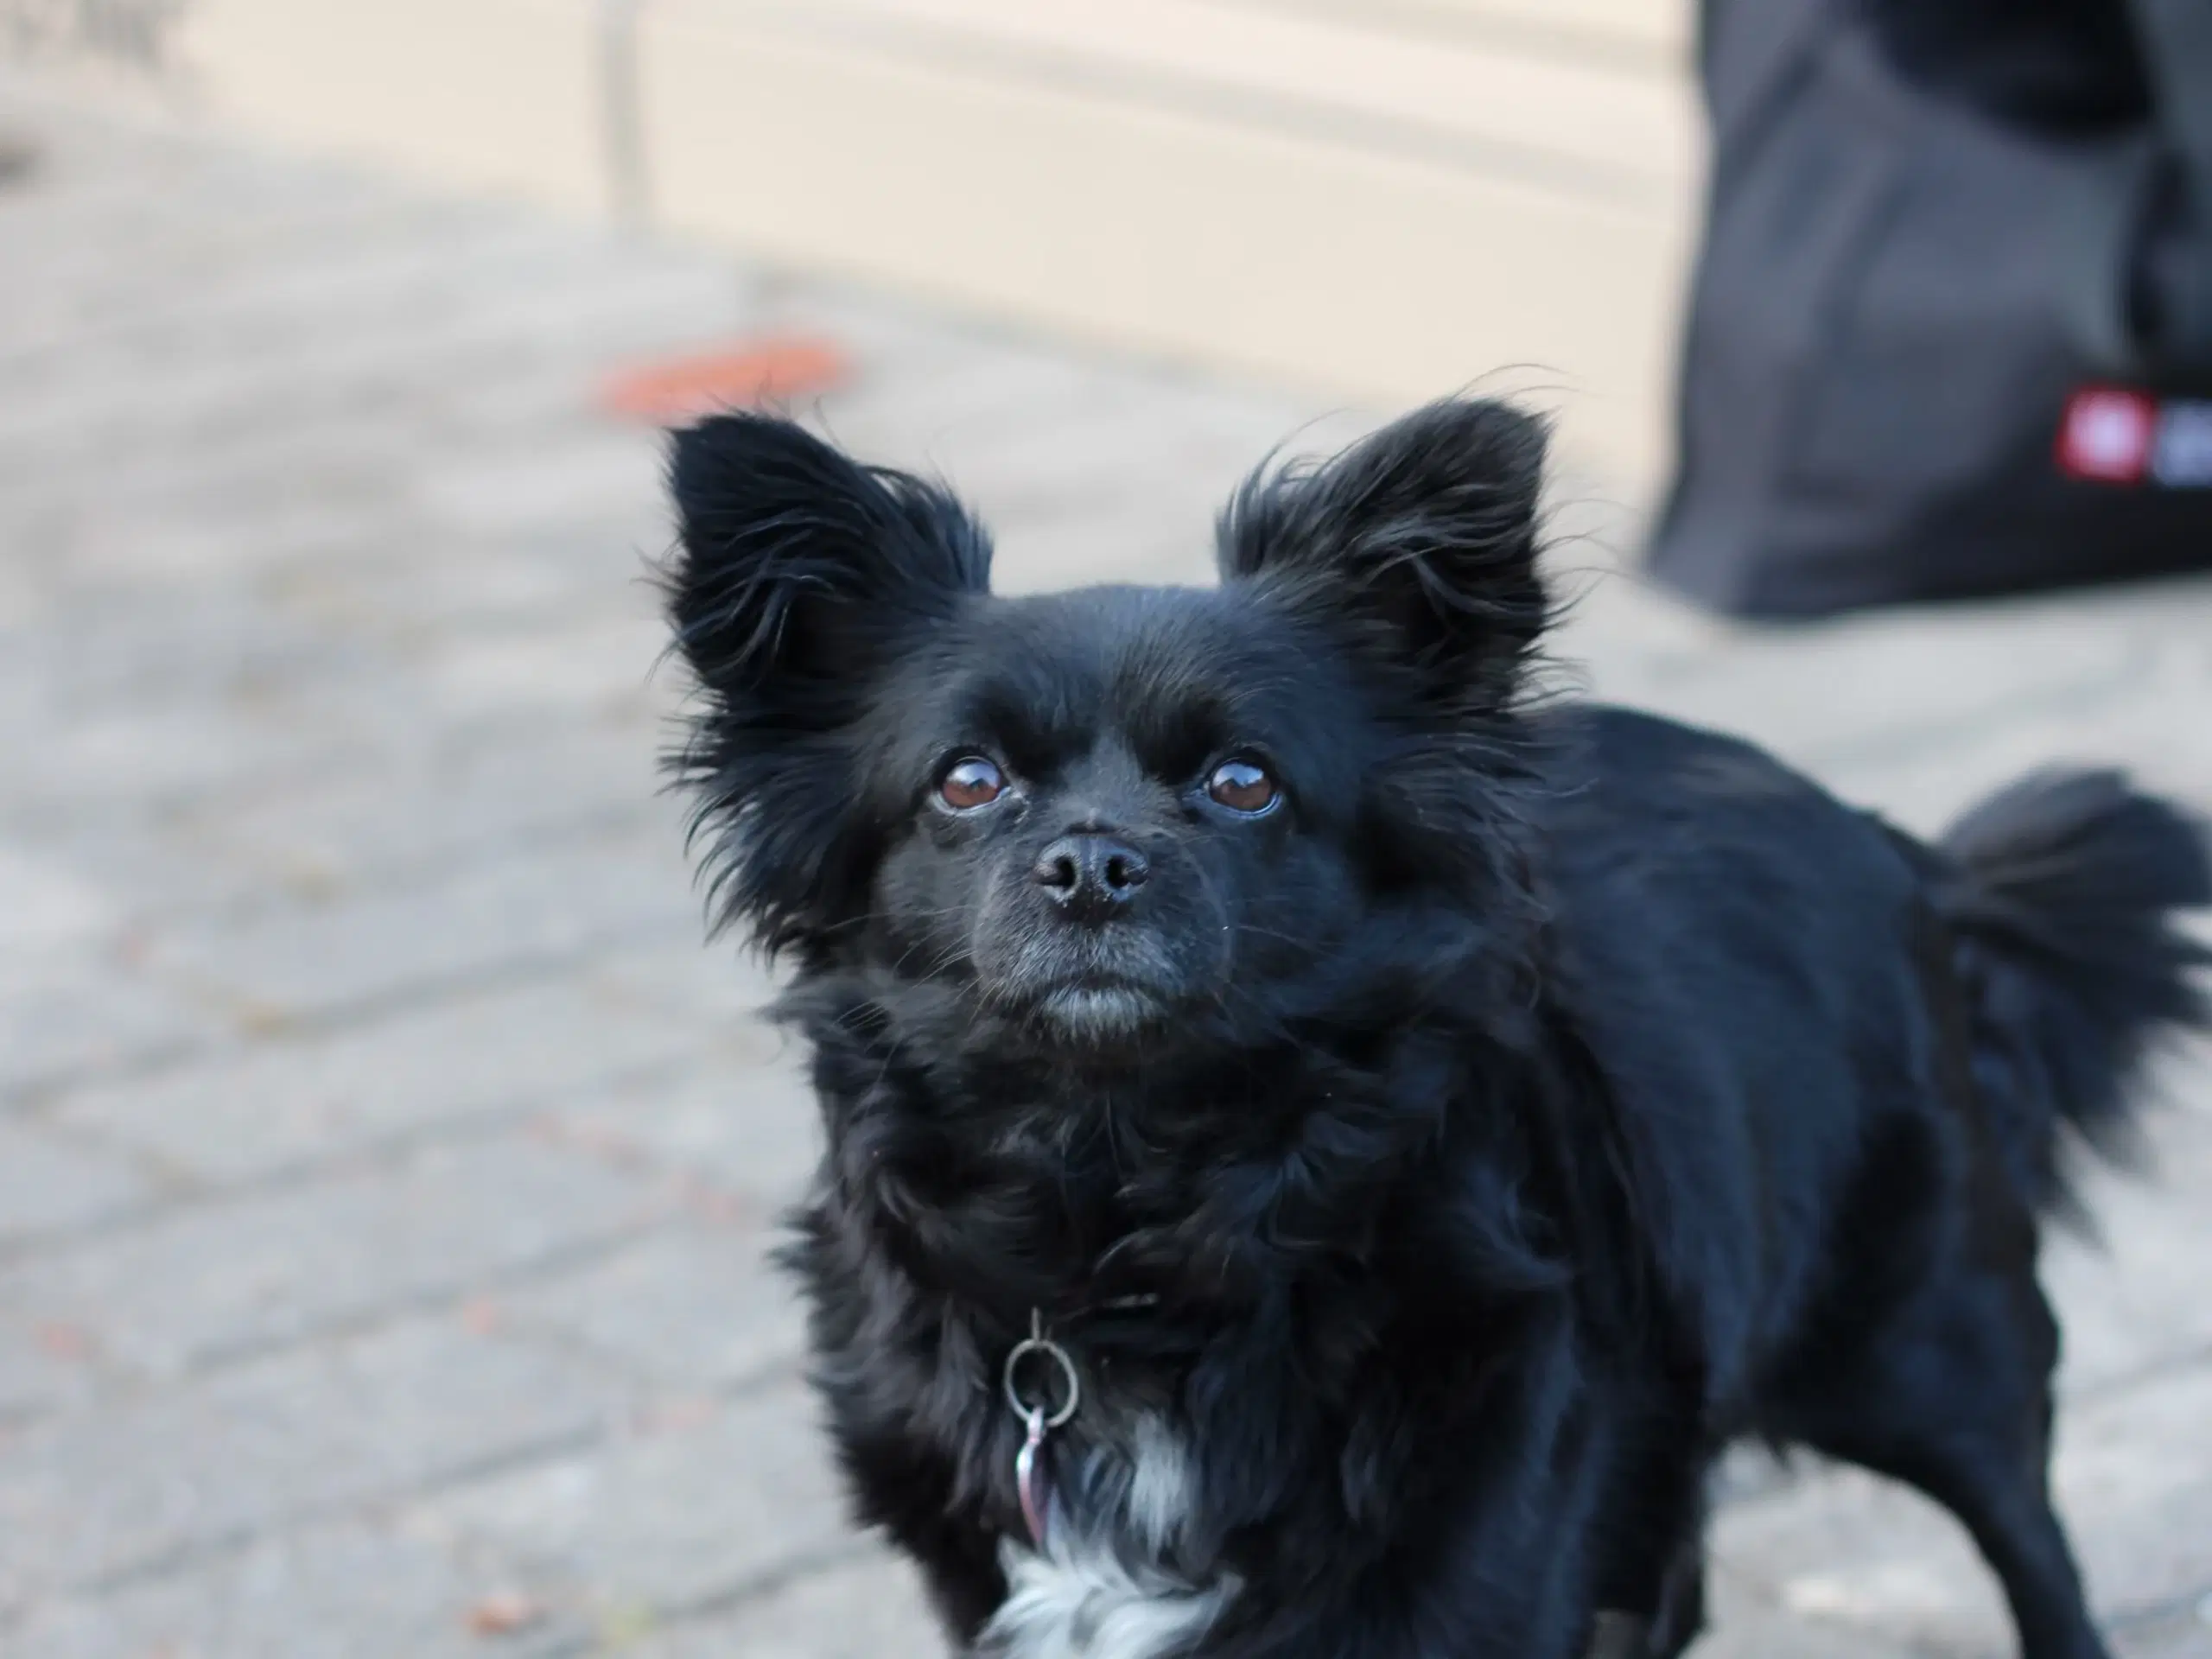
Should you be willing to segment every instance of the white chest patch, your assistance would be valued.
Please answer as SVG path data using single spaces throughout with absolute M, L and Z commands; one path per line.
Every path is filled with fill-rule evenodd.
M 1116 1479 L 1090 1489 L 1109 1500 L 1110 1513 L 1070 1516 L 1057 1511 L 1046 1548 L 1037 1551 L 1008 1543 L 1002 1554 L 1010 1593 L 984 1632 L 978 1651 L 995 1659 L 1166 1659 L 1185 1652 L 1218 1618 L 1238 1588 L 1232 1576 L 1195 1584 L 1166 1564 L 1189 1511 L 1191 1474 L 1185 1450 L 1160 1420 L 1147 1415 L 1135 1421 Z
M 1160 1659 L 1183 1652 L 1215 1621 L 1234 1592 L 1225 1582 L 1199 1589 L 1147 1569 L 1128 1567 L 1109 1548 L 1053 1546 L 1042 1554 L 1010 1550 L 1006 1562 L 1011 1592 L 985 1632 L 982 1650 L 1000 1659 Z
M 1137 1418 L 1131 1438 L 1131 1471 L 1125 1505 L 1128 1526 L 1149 1554 L 1158 1558 L 1179 1535 L 1192 1503 L 1190 1465 L 1182 1445 L 1159 1416 L 1148 1414 Z

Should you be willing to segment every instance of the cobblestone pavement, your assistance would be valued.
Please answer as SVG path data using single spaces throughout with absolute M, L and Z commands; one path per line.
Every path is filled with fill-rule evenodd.
M 0 193 L 0 1649 L 30 1659 L 434 1659 L 462 1655 L 830 1659 L 938 1651 L 901 1569 L 842 1528 L 798 1378 L 793 1311 L 760 1255 L 810 1157 L 810 1117 L 779 1043 L 743 1016 L 766 983 L 728 949 L 708 949 L 652 758 L 670 700 L 641 562 L 664 542 L 653 438 L 593 413 L 592 388 L 609 366 L 773 325 L 832 334 L 859 369 L 821 413 L 868 454 L 942 467 L 996 518 L 1011 584 L 1197 574 L 1213 502 L 1264 448 L 1319 411 L 1300 399 L 1043 345 L 480 203 L 459 205 L 52 101 L 19 85 L 0 91 L 0 124 L 39 139 L 40 165 Z M 2016 767 L 2066 753 L 2114 757 L 2212 802 L 2212 585 L 1745 637 L 1688 618 L 1605 572 L 1626 522 L 1592 486 L 1569 482 L 1560 569 L 1586 595 L 1562 645 L 1599 689 L 1756 733 L 1853 794 L 1923 827 Z M 2071 1344 L 2059 1479 L 2101 1606 L 2134 1659 L 2212 1651 L 2212 1073 L 2181 1065 L 2147 1183 L 2096 1182 L 2106 1244 L 2056 1254 Z M 1855 1474 L 1747 1468 L 1720 1520 L 1720 1655 L 1872 1658 L 2003 1651 L 1994 1595 L 1947 1521 Z

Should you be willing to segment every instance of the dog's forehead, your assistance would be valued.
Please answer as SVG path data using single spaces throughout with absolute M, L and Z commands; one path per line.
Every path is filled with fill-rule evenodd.
M 1278 620 L 1238 595 L 1211 588 L 1095 588 L 987 602 L 971 616 L 957 650 L 964 702 L 984 715 L 1011 716 L 1068 731 L 1198 721 L 1230 725 L 1265 718 L 1300 690 L 1302 668 L 1314 665 Z
M 979 596 L 929 632 L 872 696 L 871 745 L 896 760 L 887 776 L 915 776 L 960 746 L 982 747 L 1032 776 L 1044 776 L 1107 743 L 1125 750 L 1148 772 L 1185 775 L 1210 754 L 1244 746 L 1281 756 L 1298 749 L 1313 772 L 1315 745 L 1348 752 L 1347 730 L 1363 718 L 1364 700 L 1338 653 L 1251 595 L 1234 588 L 1095 588 L 1012 598 Z

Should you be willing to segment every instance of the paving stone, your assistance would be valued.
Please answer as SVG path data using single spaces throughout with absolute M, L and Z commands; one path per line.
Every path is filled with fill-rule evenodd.
M 1938 614 L 1861 619 L 1770 635 L 1744 635 L 1726 649 L 1683 658 L 1620 689 L 1654 710 L 1748 737 L 1820 773 L 1832 774 L 1865 755 L 1891 766 L 1916 753 L 1936 753 L 1990 727 L 2067 713 L 2096 698 L 2122 695 L 2143 669 L 2141 652 L 2123 630 L 2083 628 L 2061 612 L 2019 618 L 2010 626 L 1986 618 L 1962 624 Z
M 664 1630 L 626 1653 L 626 1659 L 885 1659 L 892 1654 L 912 1659 L 944 1654 L 948 1649 L 913 1572 L 904 1561 L 877 1548 L 867 1546 L 860 1559 L 801 1577 L 717 1618 Z
M 367 1338 L 285 1354 L 176 1388 L 130 1395 L 40 1421 L 0 1444 L 0 1615 L 59 1590 L 87 1589 L 183 1559 L 190 1552 L 230 1543 L 284 1521 L 387 1497 L 556 1451 L 589 1438 L 609 1408 L 603 1383 L 569 1359 L 474 1333 L 454 1320 L 433 1319 Z
M 99 811 L 222 787 L 238 787 L 308 769 L 327 751 L 306 733 L 251 726 L 223 710 L 188 703 L 86 717 L 47 734 L 47 741 L 31 747 L 11 743 L 12 794 L 20 805 Z
M 1778 1493 L 1725 1509 L 1717 1517 L 1713 1536 L 1715 1556 L 1784 1620 L 1843 1628 L 1865 1639 L 1963 1652 L 2005 1651 L 2011 1629 L 1995 1583 L 1958 1524 L 1918 1496 L 1853 1468 L 1822 1469 Z
M 249 867 L 200 842 L 171 808 L 158 804 L 144 809 L 129 806 L 89 817 L 67 810 L 20 812 L 12 816 L 8 834 L 16 847 L 98 894 L 105 918 L 90 942 L 125 950 L 153 925 L 180 913 L 237 907 L 264 894 L 270 883 L 267 867 Z
M 2126 639 L 2136 658 L 2130 678 L 2098 695 L 2052 708 L 2032 701 L 1979 728 L 1931 744 L 1876 745 L 1834 760 L 1821 769 L 1824 780 L 1925 835 L 1937 832 L 1969 804 L 2031 771 L 2056 764 L 2117 766 L 2130 771 L 2141 783 L 2203 809 L 2212 808 L 2212 722 L 2174 719 L 2175 711 L 2212 701 L 2212 680 L 2195 641 L 2163 636 L 2156 630 L 2113 631 L 2113 637 Z
M 25 564 L 0 563 L 0 630 L 11 633 L 19 632 L 47 616 L 51 601 L 45 582 Z
M 779 1370 L 795 1370 L 802 1350 L 803 1322 L 795 1287 L 783 1274 L 769 1272 L 765 1257 L 779 1235 L 756 1216 L 719 1227 L 692 1226 L 656 1234 L 579 1272 L 502 1299 L 502 1306 L 521 1328 L 554 1331 L 619 1360 L 626 1370 L 667 1387 L 702 1392 L 747 1382 Z
M 559 628 L 481 630 L 432 656 L 423 667 L 427 684 L 442 709 L 457 719 L 520 711 L 618 711 L 651 707 L 652 679 L 666 643 L 666 626 L 658 617 L 613 615 L 583 620 Z M 653 792 L 648 785 L 639 791 L 641 801 Z
M 781 1208 L 801 1198 L 818 1159 L 821 1137 L 817 1109 L 804 1078 L 802 1055 L 794 1048 L 745 1065 L 709 1063 L 676 1077 L 623 1081 L 593 1098 L 556 1109 L 554 1117 L 581 1140 L 676 1170 L 738 1198 L 756 1213 Z
M 418 884 L 339 899 L 327 905 L 279 905 L 245 919 L 214 918 L 185 923 L 155 938 L 149 955 L 156 967 L 233 1000 L 238 1006 L 281 1017 L 321 1013 L 410 992 L 461 988 L 488 976 L 576 957 L 593 946 L 696 926 L 696 906 L 677 848 L 654 857 L 572 842 L 441 873 Z
M 414 480 L 414 502 L 432 520 L 472 533 L 505 533 L 606 512 L 609 503 L 637 503 L 639 530 L 664 531 L 667 518 L 658 497 L 664 461 L 662 441 L 655 434 L 610 426 L 572 433 L 563 444 L 518 442 L 505 454 L 476 454 L 435 461 L 419 470 Z
M 2212 1541 L 2212 1472 L 2201 1456 L 2207 1425 L 2212 1423 L 2212 1361 L 2157 1375 L 2150 1380 L 2102 1395 L 2059 1414 L 2056 1488 L 2097 1606 L 2118 1613 L 2199 1598 L 2212 1589 L 2212 1563 L 2207 1560 L 2208 1541 Z
M 2212 1591 L 2204 1597 L 2173 1608 L 2162 1616 L 2127 1624 L 2108 1634 L 2117 1659 L 2212 1659 Z
M 659 1070 L 698 1052 L 708 1039 L 701 1022 L 658 1007 L 623 988 L 568 978 L 416 1007 L 333 1031 L 297 1033 L 222 1049 L 193 1063 L 71 1094 L 56 1110 L 60 1121 L 136 1150 L 201 1181 L 233 1181 L 333 1160 L 428 1129 L 451 1130 L 479 1119 L 573 1097 L 589 1097 L 632 1073 Z
M 760 1015 L 779 992 L 779 980 L 753 955 L 728 937 L 705 942 L 701 934 L 658 944 L 605 953 L 593 958 L 594 980 L 626 988 L 656 1007 L 683 1011 L 713 1021 L 717 1028 L 759 1046 L 747 1051 L 771 1059 L 790 1049 L 791 1042 Z
M 65 866 L 34 855 L 20 848 L 0 844 L 0 955 L 40 955 L 96 941 L 113 930 L 118 919 L 116 909 L 105 894 Z
M 169 480 L 142 474 L 96 500 L 71 503 L 56 518 L 45 550 L 67 563 L 58 574 L 72 595 L 94 591 L 141 604 L 156 594 L 185 605 L 204 594 L 218 594 L 234 611 L 255 613 L 261 624 L 247 647 L 266 674 L 275 644 L 297 633 L 302 617 L 266 608 L 263 585 L 272 575 L 323 562 L 355 560 L 397 526 L 391 511 L 368 512 L 342 492 L 299 500 L 283 494 L 233 490 L 245 498 L 221 512 L 209 512 L 200 499 L 210 486 L 204 448 L 191 454 L 202 469 Z M 350 464 L 361 467 L 377 446 L 372 436 L 354 430 L 347 438 Z M 266 443 L 251 458 L 255 468 L 265 467 L 280 459 Z M 293 442 L 305 442 L 296 424 Z
M 2086 1165 L 2076 1178 L 2092 1230 L 2056 1229 L 2045 1254 L 2044 1276 L 2061 1315 L 2065 1357 L 2061 1386 L 2071 1395 L 2086 1395 L 2194 1356 L 2212 1357 L 2212 1307 L 2202 1293 L 2205 1263 L 2212 1261 L 2212 1208 L 2204 1197 L 2212 1184 L 2212 1075 L 2199 1065 L 2175 1081 L 2190 1090 L 2148 1116 L 2144 1169 L 2136 1173 Z
M 1719 1557 L 1770 1596 L 1783 1611 L 1859 1628 L 1891 1640 L 1969 1651 L 2005 1650 L 2010 1628 L 1995 1582 L 1955 1521 L 1916 1495 L 1853 1469 L 1833 1467 L 1777 1494 L 1724 1510 L 1714 1531 Z M 2096 1607 L 2114 1618 L 2197 1593 L 2206 1576 L 2205 1540 L 2212 1537 L 2212 1471 L 2177 1450 L 2196 1445 L 2212 1414 L 2212 1365 L 2202 1365 L 2061 1410 L 2055 1487 Z
M 270 693 L 359 665 L 360 656 L 343 641 L 289 623 L 244 596 L 209 584 L 162 587 L 141 582 L 120 591 L 86 581 L 83 525 L 67 520 L 31 530 L 46 556 L 61 561 L 49 579 L 54 601 L 87 618 L 83 627 L 30 625 L 0 642 L 0 726 L 14 750 L 4 808 L 12 816 L 39 808 L 110 811 L 131 803 L 241 784 L 315 762 L 332 747 L 332 734 L 291 728 L 269 703 Z
M 169 597 L 181 611 L 213 597 L 226 617 L 202 632 L 215 639 L 244 633 L 232 659 L 187 663 L 163 674 L 168 693 L 213 700 L 251 691 L 308 687 L 324 676 L 364 670 L 368 638 L 348 638 L 324 616 L 284 604 L 285 586 L 300 570 L 360 563 L 376 549 L 415 540 L 415 527 L 391 509 L 353 499 L 363 492 L 324 475 L 315 495 L 303 500 L 258 491 L 251 475 L 227 486 L 253 505 L 212 511 L 200 496 L 221 488 L 202 471 L 186 474 L 174 483 L 142 477 L 92 503 L 74 503 L 41 523 L 36 534 L 52 564 L 46 576 L 50 601 L 75 612 L 105 601 L 140 606 L 156 597 Z M 320 633 L 318 647 L 300 652 L 292 642 Z
M 73 1403 L 80 1403 L 113 1379 L 90 1332 L 74 1322 L 41 1324 L 0 1315 L 0 1433 L 18 1421 Z
M 354 556 L 304 559 L 263 575 L 256 582 L 256 596 L 281 614 L 396 649 L 483 624 L 606 610 L 623 603 L 643 607 L 644 598 L 626 586 L 641 568 L 626 537 L 632 524 L 626 521 L 603 525 L 564 526 L 558 538 L 540 535 L 475 537 L 439 534 L 428 525 L 412 523 L 403 549 L 385 536 L 353 550 Z M 570 542 L 584 542 L 594 558 L 555 556 Z
M 65 952 L 25 960 L 0 960 L 0 1102 L 71 1078 L 115 1071 L 151 1057 L 184 1051 L 221 1039 L 228 1025 L 204 1005 L 150 979 L 141 969 L 85 952 Z
M 188 1207 L 0 1269 L 0 1308 L 15 1322 L 81 1324 L 107 1355 L 155 1373 L 170 1373 L 435 1298 L 459 1298 L 485 1281 L 610 1243 L 649 1222 L 666 1204 L 650 1184 L 563 1147 L 509 1136 L 469 1145 L 426 1147 L 395 1166 L 284 1185 L 222 1204 Z
M 587 1629 L 641 1630 L 671 1611 L 734 1597 L 845 1552 L 850 1537 L 810 1403 L 798 1382 L 789 1381 L 726 1403 L 702 1401 L 652 1432 L 441 1496 L 411 1517 L 422 1533 L 462 1550 L 486 1550 L 516 1564 L 528 1589 Z
M 165 714 L 181 697 L 206 710 L 219 708 L 223 693 L 243 677 L 267 678 L 331 666 L 342 640 L 272 611 L 226 585 L 202 582 L 163 585 L 136 581 L 118 588 L 97 587 L 97 602 L 73 604 L 67 628 L 30 627 L 0 640 L 0 718 L 45 731 L 53 747 L 67 742 L 83 721 Z M 73 533 L 82 521 L 74 515 L 60 522 L 57 547 L 41 547 L 41 556 L 64 563 L 73 582 L 82 583 L 79 559 L 86 550 Z M 41 776 L 39 756 L 23 755 L 11 781 L 11 797 Z M 159 779 L 161 757 L 148 749 L 141 774 Z M 79 601 L 95 598 L 79 587 Z M 219 728 L 213 737 L 236 735 Z
M 69 1141 L 33 1124 L 0 1120 L 0 1246 L 13 1245 L 45 1232 L 81 1225 L 144 1201 L 154 1189 L 145 1176 L 122 1160 Z
M 1781 1608 L 1739 1575 L 1722 1565 L 1708 1573 L 1708 1632 L 1693 1649 L 1697 1659 L 1927 1659 L 1933 1650 L 1916 1643 L 1889 1640 L 1865 1630 Z
M 396 759 L 395 764 L 303 780 L 242 799 L 233 796 L 204 798 L 177 816 L 179 833 L 191 836 L 234 866 L 310 891 L 332 893 L 445 861 L 474 862 L 613 823 L 651 823 L 664 848 L 680 842 L 682 814 L 672 800 L 659 799 L 656 747 L 650 734 L 628 725 L 564 723 L 557 732 L 461 744 Z
M 238 318 L 213 315 L 132 319 L 78 344 L 65 374 L 48 373 L 34 383 L 42 397 L 37 418 L 0 419 L 0 440 L 43 466 L 90 467 L 128 445 L 226 460 L 292 451 L 319 465 L 415 458 L 397 482 L 396 502 L 460 528 L 481 529 L 543 521 L 613 495 L 646 500 L 615 455 L 651 443 L 649 434 L 601 422 L 588 442 L 579 427 L 574 444 L 544 442 L 541 460 L 528 466 L 520 454 L 472 477 L 454 452 L 416 451 L 398 417 L 445 398 L 447 381 L 530 349 L 558 353 L 577 380 L 550 411 L 582 408 L 591 382 L 579 372 L 609 353 L 667 331 L 629 327 L 611 340 L 598 318 L 652 290 L 646 284 L 616 285 L 613 295 L 564 292 L 559 261 L 539 259 L 540 291 L 514 283 L 500 310 L 465 292 L 399 292 L 349 315 L 319 311 L 335 287 L 325 283 L 285 313 Z M 304 449 L 297 423 L 303 416 L 325 428 L 343 422 L 365 440 L 352 454 L 335 446 Z M 162 363 L 163 397 L 132 396 L 120 372 L 132 359 Z M 727 303 L 713 303 L 697 313 L 728 315 Z M 416 249 L 409 257 L 437 261 L 437 252 Z M 560 437 L 539 421 L 541 441 Z
M 51 1659 L 470 1659 L 529 1653 L 535 1644 L 525 1640 L 490 1643 L 470 1629 L 470 1611 L 504 1586 L 499 1574 L 467 1567 L 445 1552 L 393 1528 L 359 1522 L 308 1527 L 98 1596 L 73 1598 L 38 1609 L 11 1635 L 20 1651 Z

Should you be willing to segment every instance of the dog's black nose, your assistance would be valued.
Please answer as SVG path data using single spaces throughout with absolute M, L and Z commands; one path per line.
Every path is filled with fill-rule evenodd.
M 1081 832 L 1060 837 L 1042 850 L 1033 868 L 1033 878 L 1050 898 L 1073 915 L 1101 919 L 1130 899 L 1149 875 L 1149 863 L 1138 849 L 1114 836 L 1095 832 Z

